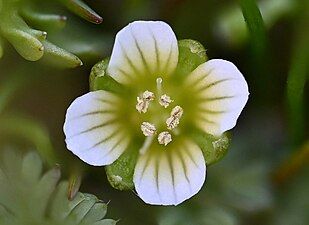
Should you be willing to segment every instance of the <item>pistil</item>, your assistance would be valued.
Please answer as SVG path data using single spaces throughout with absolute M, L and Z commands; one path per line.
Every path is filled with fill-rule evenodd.
M 157 93 L 159 96 L 162 95 L 162 85 L 163 79 L 160 77 L 156 79 L 157 87 Z

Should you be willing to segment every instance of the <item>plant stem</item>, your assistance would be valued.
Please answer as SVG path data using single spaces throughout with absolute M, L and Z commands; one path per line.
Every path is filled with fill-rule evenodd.
M 298 172 L 303 166 L 308 165 L 309 159 L 309 141 L 307 141 L 299 150 L 295 152 L 280 166 L 274 174 L 273 179 L 274 182 L 276 186 L 280 186 L 282 184 L 286 182 Z

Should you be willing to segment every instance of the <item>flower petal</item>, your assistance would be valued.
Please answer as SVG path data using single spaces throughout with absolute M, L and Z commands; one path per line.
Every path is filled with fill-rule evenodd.
M 197 126 L 207 133 L 217 136 L 234 127 L 238 118 L 248 99 L 249 92 L 247 84 L 242 74 L 232 62 L 219 59 L 214 59 L 206 62 L 195 69 L 187 78 L 187 84 L 191 89 L 191 90 L 196 92 L 198 96 L 199 114 L 198 112 L 196 122 Z
M 86 94 L 74 100 L 74 101 L 68 109 L 67 112 L 64 127 L 64 131 L 66 138 L 67 148 L 84 161 L 89 164 L 97 166 L 112 164 L 124 151 L 128 145 L 129 139 L 121 125 L 117 119 L 116 107 L 119 100 L 117 96 L 106 91 L 94 91 Z
M 114 79 L 121 83 L 126 83 L 133 79 L 133 80 L 138 76 L 165 76 L 171 74 L 176 68 L 178 61 L 178 48 L 176 36 L 169 25 L 160 21 L 138 21 L 131 23 L 121 30 L 116 36 L 115 42 L 107 71 Z
M 135 188 L 140 197 L 147 203 L 157 205 L 177 205 L 196 194 L 201 189 L 206 177 L 206 166 L 204 158 L 200 149 L 195 143 L 188 140 L 179 144 L 173 144 L 168 148 L 164 149 L 160 148 L 151 149 L 146 153 L 140 156 L 135 168 L 134 179 Z

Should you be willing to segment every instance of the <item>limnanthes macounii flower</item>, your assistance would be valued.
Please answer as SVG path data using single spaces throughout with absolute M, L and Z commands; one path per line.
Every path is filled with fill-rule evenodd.
M 206 166 L 219 160 L 225 154 L 229 139 L 224 132 L 234 127 L 238 118 L 248 99 L 248 86 L 242 74 L 233 63 L 219 59 L 214 59 L 207 61 L 205 50 L 201 44 L 192 40 L 182 40 L 178 42 L 174 33 L 170 26 L 164 22 L 146 21 L 137 21 L 130 24 L 117 33 L 111 57 L 97 64 L 93 69 L 90 79 L 91 92 L 76 99 L 68 109 L 64 126 L 67 147 L 82 160 L 91 165 L 98 166 L 105 166 L 110 184 L 119 189 L 135 189 L 140 198 L 147 203 L 158 205 L 176 205 L 193 196 L 200 190 L 206 178 Z

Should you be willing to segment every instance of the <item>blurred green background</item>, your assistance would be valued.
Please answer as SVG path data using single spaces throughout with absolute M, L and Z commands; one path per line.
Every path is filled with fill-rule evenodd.
M 66 26 L 62 29 L 46 29 L 48 40 L 60 47 L 78 56 L 83 62 L 83 66 L 74 68 L 54 62 L 52 58 L 45 57 L 35 62 L 25 61 L 4 38 L 0 37 L 4 47 L 3 55 L 0 61 L 0 149 L 10 146 L 24 152 L 35 149 L 39 152 L 48 165 L 59 163 L 66 179 L 77 171 L 83 174 L 81 190 L 96 195 L 101 199 L 109 202 L 109 217 L 121 220 L 117 224 L 130 225 L 232 225 L 245 224 L 304 225 L 309 224 L 309 117 L 308 102 L 309 58 L 309 31 L 308 0 L 271 0 L 257 1 L 262 15 L 264 27 L 254 16 L 253 0 L 221 0 L 87 0 L 87 4 L 104 18 L 102 24 L 93 24 L 73 14 L 57 2 L 33 1 L 37 9 L 42 12 L 51 12 L 67 16 Z M 62 128 L 67 107 L 77 97 L 89 91 L 89 74 L 92 66 L 101 59 L 110 55 L 115 34 L 123 27 L 134 20 L 163 20 L 170 24 L 179 39 L 189 38 L 200 41 L 205 47 L 209 58 L 223 58 L 236 64 L 247 80 L 250 92 L 249 101 L 232 132 L 232 143 L 228 153 L 219 163 L 208 167 L 208 178 L 203 188 L 196 196 L 177 207 L 162 207 L 146 205 L 134 192 L 123 192 L 113 189 L 107 181 L 104 168 L 87 166 L 66 149 Z M 242 9 L 249 25 L 249 30 L 246 26 Z M 0 24 L 3 19 L 0 12 Z M 254 23 L 250 25 L 250 17 Z

